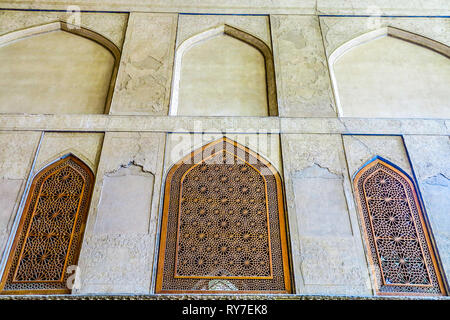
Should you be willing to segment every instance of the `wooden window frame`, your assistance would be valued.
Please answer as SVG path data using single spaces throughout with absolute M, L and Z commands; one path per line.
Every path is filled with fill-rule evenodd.
M 291 293 L 291 279 L 288 252 L 286 220 L 284 208 L 283 187 L 280 175 L 277 171 L 271 164 L 256 153 L 234 141 L 225 137 L 207 144 L 194 151 L 172 166 L 167 175 L 166 178 L 160 241 L 156 283 L 156 293 L 172 294 L 175 293 L 213 294 L 217 293 L 228 294 L 246 294 L 250 293 L 255 294 L 266 293 Z M 221 143 L 233 146 L 237 150 L 256 158 L 268 168 L 276 181 L 279 230 L 275 231 L 280 233 L 281 260 L 282 266 L 284 286 L 283 290 L 238 290 L 234 291 L 212 290 L 178 290 L 175 288 L 163 288 L 165 274 L 164 269 L 166 255 L 166 246 L 168 239 L 171 235 L 168 231 L 168 223 L 170 211 L 169 209 L 172 178 L 174 174 L 180 166 L 193 160 L 193 165 L 199 165 L 203 160 L 203 152 L 207 149 L 214 147 Z M 235 277 L 232 279 L 252 279 L 252 277 Z M 213 279 L 218 277 L 203 277 L 206 279 Z M 171 271 L 173 279 L 175 279 L 175 274 Z M 225 147 L 217 152 L 225 151 Z M 180 209 L 178 209 L 177 215 L 179 215 Z M 199 161 L 194 160 L 200 158 Z
M 361 168 L 354 176 L 353 183 L 356 201 L 360 219 L 360 223 L 371 272 L 372 278 L 375 283 L 375 290 L 377 295 L 386 296 L 402 295 L 409 296 L 439 296 L 447 294 L 442 270 L 432 236 L 430 227 L 424 213 L 424 208 L 419 198 L 416 186 L 411 178 L 401 169 L 383 158 L 376 156 Z M 377 172 L 383 169 L 372 169 L 377 165 L 398 176 L 399 178 L 393 177 L 397 182 L 401 183 L 407 196 L 408 208 L 416 231 L 416 235 L 421 249 L 421 253 L 424 257 L 424 262 L 430 277 L 430 285 L 391 283 L 386 282 L 381 264 L 380 254 L 374 236 L 375 231 L 364 187 L 367 180 Z M 368 176 L 364 178 L 362 176 L 371 170 L 375 170 Z M 423 290 L 426 287 L 432 288 L 435 292 Z M 410 200 L 407 188 L 409 188 L 409 192 L 412 196 Z M 433 277 L 437 280 L 435 282 L 431 281 Z M 422 237 L 425 241 L 419 241 Z M 430 273 L 434 274 L 431 278 Z M 369 231 L 367 226 L 370 226 Z
M 19 294 L 71 294 L 71 289 L 66 286 L 69 276 L 66 271 L 68 266 L 77 264 L 81 248 L 94 185 L 94 175 L 91 169 L 82 161 L 72 154 L 69 154 L 42 169 L 35 175 L 33 179 L 27 195 L 27 200 L 21 215 L 19 224 L 14 236 L 14 240 L 8 255 L 8 259 L 2 277 L 0 284 L 0 294 L 4 295 Z M 71 233 L 63 268 L 61 272 L 61 277 L 58 281 L 50 280 L 32 280 L 28 281 L 22 280 L 19 282 L 31 288 L 21 289 L 12 289 L 4 288 L 9 285 L 13 285 L 19 283 L 15 279 L 15 274 L 20 265 L 23 249 L 26 243 L 38 201 L 41 195 L 41 190 L 43 185 L 46 180 L 68 166 L 79 173 L 84 181 Z M 46 283 L 53 288 L 45 288 Z M 33 289 L 33 285 L 38 286 Z M 75 244 L 74 239 L 78 240 Z M 80 210 L 83 205 L 83 210 Z

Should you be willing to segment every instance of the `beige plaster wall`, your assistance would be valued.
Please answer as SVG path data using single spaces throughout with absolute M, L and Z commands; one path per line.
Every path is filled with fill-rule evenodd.
M 14 219 L 17 213 L 22 196 L 24 191 L 39 142 L 41 136 L 39 132 L 23 132 L 19 131 L 13 132 L 2 132 L 0 134 L 0 226 L 0 257 L 3 254 L 7 240 L 12 230 Z
M 104 113 L 105 105 L 114 65 L 114 57 L 107 49 L 95 42 L 65 31 L 54 31 L 29 37 L 10 43 L 4 44 L 0 49 L 0 113 L 45 113 L 49 114 L 60 113 Z
M 444 270 L 448 278 L 450 274 L 450 218 L 449 214 L 450 210 L 450 167 L 449 163 L 450 155 L 450 136 L 419 136 L 405 135 L 404 140 L 417 178 L 417 182 L 422 195 L 427 215 Z
M 371 285 L 359 231 L 355 208 L 352 197 L 352 191 L 347 169 L 341 136 L 325 134 L 282 134 L 281 134 L 286 195 L 291 242 L 291 250 L 296 292 L 300 294 L 329 294 L 360 295 L 371 294 Z
M 178 15 L 178 26 L 176 44 L 177 48 L 186 40 L 200 33 L 218 26 L 226 24 L 232 27 L 242 30 L 263 41 L 271 48 L 271 36 L 270 25 L 268 16 L 251 16 L 229 15 Z
M 120 48 L 122 48 L 128 18 L 128 14 L 124 13 L 81 12 L 76 16 L 73 12 L 43 11 L 26 11 L 0 10 L 0 35 L 2 35 L 19 30 L 21 30 L 36 26 L 58 21 L 74 24 L 79 23 L 81 27 L 97 32 Z
M 361 44 L 349 50 L 336 60 L 333 65 L 335 78 L 336 94 L 339 99 L 339 109 L 340 116 L 348 117 L 401 118 L 450 118 L 450 101 L 448 97 L 448 85 L 450 81 L 450 59 L 433 51 L 411 43 L 388 36 L 384 36 L 366 43 Z
M 278 171 L 282 178 L 282 164 L 281 157 L 280 138 L 278 134 L 268 134 L 264 133 L 250 134 L 228 133 L 224 134 L 220 133 L 214 134 L 208 133 L 202 134 L 170 133 L 167 137 L 164 171 L 166 175 L 171 167 L 189 153 L 198 149 L 210 142 L 220 139 L 225 136 L 228 138 L 241 144 L 256 152 L 270 162 Z
M 449 11 L 448 4 L 443 0 L 435 0 L 424 2 L 417 0 L 399 0 L 394 2 L 382 0 L 316 0 L 317 8 L 317 13 L 320 13 L 334 15 L 387 15 L 415 15 L 448 16 Z
M 195 45 L 184 53 L 181 62 L 180 78 L 177 115 L 202 116 L 268 116 L 265 62 L 263 55 L 255 48 L 242 41 L 226 35 L 220 35 Z
M 218 132 L 247 133 L 315 133 L 322 134 L 326 133 L 357 134 L 372 134 L 395 135 L 403 134 L 420 135 L 450 135 L 450 119 L 390 119 L 368 118 L 294 118 L 260 117 L 196 117 L 180 116 L 176 117 L 168 116 L 143 116 L 73 115 L 0 115 L 0 128 L 5 131 L 24 130 L 40 130 L 70 132 L 131 132 L 197 132 L 214 133 Z
M 279 114 L 283 117 L 335 117 L 336 113 L 330 79 L 318 17 L 312 16 L 286 15 L 270 15 L 272 34 L 277 91 Z
M 84 242 L 79 261 L 81 286 L 76 289 L 75 293 L 150 293 L 151 288 L 153 261 L 155 250 L 156 233 L 161 185 L 164 152 L 165 134 L 161 133 L 106 133 L 91 204 L 91 210 L 86 228 Z
M 75 132 L 71 133 L 57 132 L 45 132 L 40 147 L 39 152 L 37 156 L 33 174 L 37 173 L 43 168 L 63 156 L 72 153 L 90 167 L 94 174 L 95 175 L 97 168 L 103 141 L 104 135 L 103 133 L 81 133 Z
M 320 16 L 319 20 L 327 58 L 337 49 L 344 44 L 359 36 L 363 35 L 371 31 L 390 26 L 411 32 L 440 42 L 450 46 L 450 35 L 447 31 L 450 27 L 450 18 L 445 18 L 401 17 L 381 17 L 377 16 L 371 17 L 328 17 Z
M 276 1 L 258 0 L 246 1 L 226 0 L 219 2 L 212 0 L 197 0 L 193 1 L 181 0 L 176 0 L 168 2 L 164 0 L 118 0 L 108 5 L 92 0 L 81 0 L 76 3 L 86 9 L 95 10 L 102 10 L 106 8 L 110 10 L 124 10 L 168 12 L 219 13 L 243 13 L 252 14 L 271 13 L 312 14 L 364 14 L 403 15 L 450 15 L 447 0 L 432 0 L 424 2 L 417 0 L 399 0 L 394 2 L 383 0 L 304 0 L 282 0 Z M 43 6 L 47 8 L 64 10 L 69 5 L 73 3 L 69 0 L 61 0 L 21 1 L 5 0 L 3 6 L 9 8 L 39 8 Z
M 413 176 L 412 172 L 402 137 L 400 136 L 392 136 L 350 135 L 343 135 L 343 139 L 346 155 L 349 173 L 352 178 L 370 159 L 376 156 L 380 156 L 396 165 L 406 172 L 409 176 Z
M 170 115 L 209 116 L 247 116 L 251 115 L 262 116 L 277 114 L 276 106 L 271 103 L 268 107 L 268 98 L 267 90 L 275 91 L 271 84 L 266 84 L 266 72 L 270 80 L 273 76 L 272 71 L 266 69 L 264 56 L 252 45 L 236 39 L 225 32 L 213 31 L 225 25 L 244 32 L 260 40 L 270 48 L 271 44 L 271 37 L 268 16 L 192 15 L 179 15 L 176 45 L 177 49 L 173 80 Z M 257 41 L 246 36 L 248 42 Z
M 329 58 L 347 43 L 353 42 L 358 45 L 365 42 L 353 41 L 360 36 L 366 35 L 370 32 L 388 27 L 393 27 L 437 41 L 448 46 L 450 43 L 450 36 L 447 31 L 450 25 L 450 19 L 445 17 L 439 18 L 407 17 L 326 17 L 319 17 L 321 31 L 326 54 L 327 58 Z M 400 85 L 396 79 L 406 73 L 404 71 L 396 74 L 389 73 L 384 75 L 384 85 L 379 85 L 382 89 L 397 88 L 397 92 L 392 98 L 392 92 L 390 92 L 391 100 L 394 100 L 403 93 L 416 87 L 416 83 L 421 82 L 422 76 L 413 75 L 407 84 Z M 367 107 L 372 113 L 376 113 L 378 105 L 376 103 L 379 97 L 375 97 Z M 400 66 L 405 66 L 409 60 L 415 60 L 414 54 L 408 52 L 408 59 L 400 60 Z M 373 57 L 375 61 L 387 61 L 384 53 Z M 386 116 L 392 117 L 401 108 L 393 108 Z M 381 11 L 376 11 L 377 7 L 375 6 L 370 8 L 370 10 L 376 10 L 372 14 L 379 15 Z M 432 78 L 432 82 L 436 81 L 434 75 L 426 72 L 429 78 Z M 415 48 L 414 52 L 418 51 L 423 52 L 428 50 L 421 48 Z M 413 71 L 424 67 L 420 65 L 412 67 Z M 339 103 L 339 90 L 335 90 L 335 94 Z M 366 105 L 358 107 L 360 112 L 366 109 Z M 364 67 L 371 63 L 367 63 L 358 71 L 359 75 Z M 360 87 L 362 83 L 366 84 L 365 80 L 355 85 Z M 426 116 L 426 112 L 421 109 L 422 115 L 418 116 Z M 333 68 L 332 64 L 330 72 L 333 78 Z M 338 89 L 340 84 L 333 80 Z M 414 117 L 414 113 L 405 117 Z M 425 54 L 434 55 L 434 52 Z M 374 90 L 371 93 L 373 94 L 378 91 Z M 442 114 L 438 117 L 445 117 Z M 417 92 L 412 93 L 417 96 Z M 430 105 L 426 103 L 426 108 Z M 413 44 L 407 44 L 409 47 Z M 365 88 L 369 89 L 370 85 Z M 444 105 L 449 106 L 445 102 Z M 354 98 L 358 95 L 353 95 Z
M 127 27 L 126 36 L 113 98 L 109 114 L 136 114 L 167 115 L 169 102 L 175 40 L 177 27 L 177 14 L 170 14 L 136 13 L 130 13 Z
M 132 12 L 127 24 L 128 14 L 82 13 L 82 26 L 100 33 L 119 47 L 124 47 L 110 115 L 0 115 L 0 129 L 9 131 L 0 133 L 0 199 L 8 204 L 0 211 L 0 233 L 0 251 L 5 246 L 39 140 L 40 130 L 81 131 L 85 132 L 45 132 L 33 174 L 66 153 L 73 152 L 96 171 L 96 182 L 79 263 L 81 284 L 74 294 L 116 293 L 135 294 L 153 292 L 158 220 L 163 179 L 171 166 L 185 155 L 211 141 L 226 135 L 265 157 L 279 170 L 285 185 L 296 294 L 327 294 L 370 295 L 372 291 L 351 185 L 351 176 L 374 155 L 380 155 L 398 165 L 410 174 L 411 170 L 402 140 L 399 136 L 362 136 L 354 134 L 406 134 L 405 139 L 445 268 L 448 274 L 448 226 L 446 214 L 448 187 L 448 140 L 450 121 L 445 119 L 336 119 L 336 109 L 330 84 L 327 59 L 336 48 L 358 36 L 381 27 L 394 26 L 449 44 L 449 18 L 400 18 L 328 17 L 299 14 L 359 12 L 365 8 L 358 3 L 329 0 L 298 2 L 236 4 L 198 2 L 185 5 L 187 11 L 249 13 L 270 12 L 271 16 L 178 15 L 181 6 L 159 2 L 157 6 L 137 0 L 107 5 L 82 0 L 83 7 L 116 10 L 124 7 L 150 11 L 174 11 L 169 13 Z M 280 117 L 168 117 L 174 51 L 186 39 L 222 24 L 228 24 L 260 39 L 273 49 Z M 0 11 L 0 34 L 36 25 L 70 18 L 65 12 L 40 12 Z M 410 10 L 399 10 L 406 2 L 381 6 L 382 13 L 402 12 L 446 12 L 438 9 L 441 1 L 419 5 L 412 0 Z M 23 2 L 14 6 L 42 8 L 42 3 Z M 47 4 L 49 8 L 62 3 L 61 9 L 66 10 L 63 0 Z M 209 132 L 201 136 L 190 132 Z M 256 135 L 268 131 L 271 135 Z M 300 15 L 282 15 L 295 12 Z

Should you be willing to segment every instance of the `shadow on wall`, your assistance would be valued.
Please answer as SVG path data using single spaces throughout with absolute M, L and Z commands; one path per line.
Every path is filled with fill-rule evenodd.
M 339 115 L 343 117 L 386 118 L 450 118 L 450 102 L 448 98 L 448 84 L 450 80 L 450 47 L 438 42 L 419 35 L 391 27 L 386 27 L 360 36 L 346 43 L 334 51 L 329 57 L 330 73 L 335 94 Z
M 278 116 L 274 75 L 273 58 L 270 48 L 261 40 L 247 33 L 227 25 L 222 25 L 203 32 L 183 42 L 176 51 L 173 79 L 171 103 L 169 113 L 171 115 L 210 116 Z
M 0 113 L 57 114 L 99 114 L 108 113 L 114 83 L 120 59 L 120 51 L 114 44 L 99 34 L 84 28 L 78 27 L 62 22 L 56 22 L 9 33 L 0 37 Z

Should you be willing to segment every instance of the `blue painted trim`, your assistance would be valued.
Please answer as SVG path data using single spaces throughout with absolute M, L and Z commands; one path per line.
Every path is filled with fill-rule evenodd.
M 449 286 L 448 282 L 438 250 L 431 226 L 420 189 L 417 178 L 414 171 L 410 156 L 406 147 L 403 136 L 399 135 L 401 136 L 404 147 L 411 170 L 413 177 L 412 177 L 401 168 L 390 161 L 378 155 L 375 156 L 362 165 L 358 171 L 353 175 L 352 180 L 354 180 L 355 176 L 369 164 L 376 160 L 380 160 L 390 165 L 405 175 L 412 183 L 414 187 L 414 190 L 417 195 L 417 199 L 420 207 L 427 231 L 431 241 L 432 246 L 432 250 L 436 259 L 439 270 L 444 286 L 445 293 L 448 294 L 449 290 Z
M 446 15 L 440 16 L 431 16 L 425 15 L 421 16 L 407 15 L 335 15 L 329 14 L 331 15 L 322 14 L 324 15 L 317 15 L 320 17 L 372 17 L 391 18 L 450 18 L 450 16 L 444 16 Z
M 445 15 L 441 16 L 427 15 L 421 15 L 417 16 L 411 15 L 359 15 L 341 14 L 343 15 L 335 14 L 320 14 L 316 16 L 323 17 L 379 17 L 386 18 L 384 17 L 397 18 L 450 18 L 450 16 Z M 271 13 L 263 14 L 244 14 L 210 13 L 188 13 L 180 12 L 177 14 L 184 15 L 219 15 L 242 16 L 269 16 Z M 34 9 L 12 8 L 0 8 L 0 10 L 17 11 L 26 11 L 59 12 L 65 12 L 68 10 L 56 9 Z M 86 10 L 80 10 L 80 12 L 91 13 L 130 13 L 130 11 L 124 11 Z
M 429 218 L 426 210 L 425 205 L 416 175 L 413 166 L 410 155 L 406 146 L 403 135 L 401 137 L 409 164 L 413 175 L 416 192 L 418 196 L 418 200 L 421 207 L 425 224 L 430 238 L 437 263 L 444 286 L 447 296 L 450 292 L 449 288 L 449 284 L 440 256 Z
M 378 134 L 360 133 L 343 133 L 340 135 L 345 136 L 398 136 L 402 137 L 402 134 Z
M 230 16 L 269 16 L 269 14 L 239 14 L 221 13 L 190 13 L 180 12 L 179 15 L 212 15 L 225 16 L 223 15 Z
M 378 155 L 375 156 L 366 162 L 357 170 L 352 177 L 352 180 L 354 180 L 355 176 L 369 164 L 377 160 L 380 160 L 390 165 L 401 172 L 402 173 L 414 184 L 415 180 L 411 178 L 409 174 L 407 173 L 401 168 L 395 164 L 388 160 Z
M 425 208 L 424 208 L 422 195 L 420 190 L 419 187 L 418 181 L 415 173 L 411 159 L 404 140 L 403 135 L 401 137 L 402 141 L 405 151 L 411 170 L 416 187 L 418 196 L 419 196 L 419 201 L 423 207 L 423 211 L 425 212 Z

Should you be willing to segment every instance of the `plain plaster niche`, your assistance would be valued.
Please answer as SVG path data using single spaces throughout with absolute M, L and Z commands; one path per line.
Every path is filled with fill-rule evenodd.
M 222 34 L 196 44 L 185 52 L 182 56 L 180 74 L 177 111 L 176 115 L 205 116 L 268 116 L 269 112 L 267 95 L 265 58 L 258 49 L 242 41 L 228 35 Z
M 344 193 L 342 175 L 335 174 L 326 169 L 315 164 L 295 173 L 293 177 L 293 185 L 295 197 L 295 203 L 299 228 L 299 233 L 303 236 L 336 237 L 352 235 L 347 205 Z
M 116 59 L 110 51 L 98 43 L 83 36 L 61 30 L 58 23 L 47 25 L 58 30 L 38 30 L 37 34 L 26 34 L 21 38 L 12 40 L 10 35 L 0 37 L 0 113 L 26 113 L 35 114 L 39 113 L 52 114 L 95 114 L 104 113 Z
M 101 196 L 98 208 L 95 230 L 95 234 L 147 234 L 149 229 L 151 206 L 151 201 L 153 194 L 153 189 L 154 177 L 152 173 L 144 172 L 140 166 L 130 165 L 131 166 L 121 168 L 116 172 L 107 174 L 104 176 Z
M 444 55 L 416 44 L 384 34 L 373 39 L 365 39 L 361 36 L 358 44 L 340 52 L 337 58 L 330 57 L 330 61 L 340 116 L 347 117 L 393 118 L 450 118 L 450 99 L 448 99 L 448 88 L 450 81 L 450 59 Z M 445 47 L 441 43 L 439 47 Z M 420 35 L 415 37 L 421 39 Z M 443 50 L 448 51 L 448 47 Z

